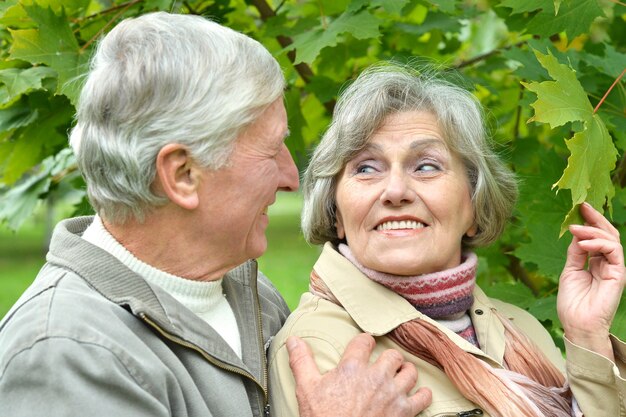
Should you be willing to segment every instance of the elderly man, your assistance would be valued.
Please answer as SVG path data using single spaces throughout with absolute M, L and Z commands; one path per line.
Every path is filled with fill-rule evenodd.
M 69 137 L 97 216 L 65 220 L 56 227 L 46 263 L 35 281 L 0 324 L 0 415 L 5 416 L 256 416 L 269 415 L 266 350 L 273 335 L 278 331 L 290 311 L 273 286 L 257 269 L 255 259 L 266 251 L 267 208 L 274 202 L 276 191 L 295 191 L 298 186 L 298 173 L 284 141 L 289 132 L 282 97 L 284 78 L 277 63 L 263 46 L 250 38 L 199 17 L 157 13 L 123 21 L 100 42 L 79 101 L 76 126 Z M 363 335 L 354 339 L 338 368 L 320 376 L 305 344 L 299 339 L 290 340 L 291 363 L 297 384 L 301 416 L 412 416 L 430 399 L 426 393 L 408 394 L 417 381 L 415 368 L 405 365 L 397 352 L 388 351 L 369 365 L 373 339 Z

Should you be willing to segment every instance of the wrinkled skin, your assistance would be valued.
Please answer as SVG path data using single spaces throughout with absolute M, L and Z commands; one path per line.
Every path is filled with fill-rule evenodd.
M 560 278 L 559 289 L 557 300 L 557 310 L 567 338 L 573 343 L 614 360 L 613 350 L 609 337 L 610 328 L 621 298 L 625 282 L 624 255 L 619 233 L 605 217 L 585 202 L 579 209 L 586 224 L 569 226 L 573 239 L 568 249 L 566 263 Z
M 387 350 L 373 363 L 369 364 L 369 358 L 375 345 L 374 339 L 366 334 L 360 334 L 353 339 L 347 347 L 337 368 L 323 375 L 318 370 L 309 347 L 305 342 L 293 336 L 288 339 L 287 346 L 290 357 L 290 364 L 296 383 L 296 393 L 301 417 L 320 417 L 325 416 L 345 417 L 349 416 L 370 417 L 392 416 L 397 417 L 414 417 L 432 403 L 432 392 L 426 388 L 421 388 L 413 395 L 408 394 L 417 382 L 417 371 L 413 365 L 404 361 L 400 353 L 393 350 Z

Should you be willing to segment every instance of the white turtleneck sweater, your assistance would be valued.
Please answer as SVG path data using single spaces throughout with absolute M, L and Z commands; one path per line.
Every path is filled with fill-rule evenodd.
M 210 325 L 231 347 L 237 355 L 241 357 L 241 344 L 239 331 L 234 313 L 222 290 L 222 279 L 211 281 L 196 281 L 176 276 L 151 266 L 137 258 L 115 239 L 104 226 L 100 217 L 96 215 L 93 222 L 85 231 L 82 238 L 108 252 L 130 269 L 142 277 L 151 284 L 159 286 L 186 307 Z

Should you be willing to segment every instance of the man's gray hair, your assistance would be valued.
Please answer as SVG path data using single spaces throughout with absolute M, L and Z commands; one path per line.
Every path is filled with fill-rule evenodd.
M 77 123 L 70 135 L 70 143 L 77 156 L 78 165 L 86 181 L 88 197 L 98 213 L 113 223 L 122 223 L 132 217 L 142 221 L 147 211 L 166 202 L 166 198 L 155 193 L 152 186 L 156 173 L 155 161 L 159 150 L 169 142 L 185 145 L 194 161 L 204 168 L 217 169 L 227 164 L 236 139 L 243 130 L 257 119 L 264 109 L 283 94 L 285 81 L 279 64 L 260 43 L 242 34 L 201 17 L 158 12 L 123 21 L 100 41 L 91 62 L 91 67 L 77 106 Z
M 445 141 L 451 152 L 459 156 L 465 166 L 471 189 L 475 221 L 478 231 L 475 237 L 465 236 L 463 243 L 466 247 L 486 245 L 498 238 L 511 214 L 517 197 L 517 184 L 513 174 L 489 146 L 481 104 L 470 92 L 444 79 L 439 71 L 429 68 L 419 71 L 408 66 L 386 62 L 368 68 L 340 95 L 334 113 L 332 122 L 315 151 L 304 175 L 302 186 L 304 202 L 301 224 L 306 241 L 315 244 L 321 244 L 327 241 L 335 243 L 339 241 L 336 231 L 336 190 L 340 175 L 346 164 L 364 148 L 372 135 L 389 115 L 400 112 L 413 111 L 428 111 L 436 116 Z

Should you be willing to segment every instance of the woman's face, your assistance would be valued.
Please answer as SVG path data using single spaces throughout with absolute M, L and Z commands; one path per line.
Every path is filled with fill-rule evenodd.
M 398 275 L 415 275 L 440 271 L 460 264 L 462 239 L 465 234 L 472 236 L 476 233 L 468 179 L 462 161 L 447 148 L 435 116 L 429 112 L 411 111 L 393 114 L 387 117 L 379 129 L 373 134 L 365 148 L 344 167 L 337 186 L 337 233 L 340 238 L 345 238 L 358 261 L 368 268 Z

